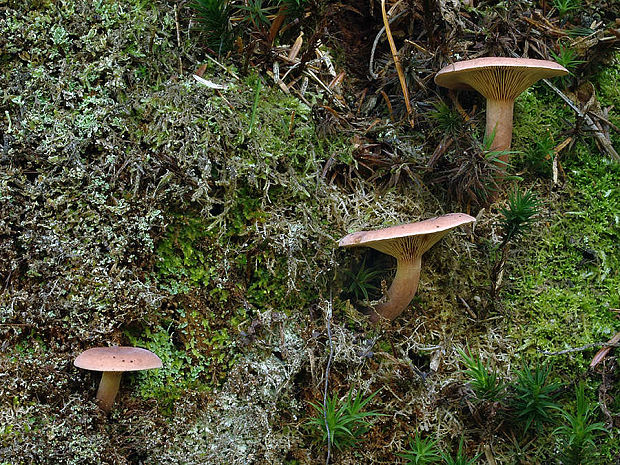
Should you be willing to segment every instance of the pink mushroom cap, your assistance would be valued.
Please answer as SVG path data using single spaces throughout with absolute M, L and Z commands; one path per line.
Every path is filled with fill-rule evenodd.
M 373 323 L 382 318 L 389 320 L 393 320 L 404 311 L 411 301 L 417 290 L 420 275 L 422 255 L 451 230 L 461 225 L 474 222 L 476 218 L 463 213 L 452 213 L 414 223 L 401 225 L 372 231 L 362 231 L 353 233 L 346 236 L 339 241 L 339 246 L 344 247 L 367 246 L 397 258 L 397 270 L 393 281 L 387 292 L 388 300 L 375 306 L 370 318 Z
M 158 368 L 162 368 L 162 361 L 157 355 L 143 348 L 119 346 L 101 347 L 88 349 L 79 355 L 74 361 L 74 365 L 79 368 L 95 371 L 112 372 L 138 371 Z

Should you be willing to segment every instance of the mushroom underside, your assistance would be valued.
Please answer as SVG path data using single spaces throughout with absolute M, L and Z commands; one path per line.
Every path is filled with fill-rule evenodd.
M 388 300 L 376 306 L 371 316 L 371 321 L 375 322 L 382 318 L 393 320 L 405 310 L 413 298 L 417 290 L 420 276 L 422 255 L 449 232 L 449 229 L 433 233 L 404 237 L 393 240 L 373 243 L 368 245 L 397 259 L 397 271 L 394 279 L 387 292 Z
M 487 100 L 486 125 L 485 138 L 492 138 L 490 149 L 494 151 L 508 151 L 511 147 L 513 123 L 513 112 L 514 102 L 520 94 L 540 79 L 566 74 L 567 70 L 556 63 L 544 60 L 499 58 L 495 57 L 486 57 L 458 63 L 454 65 L 450 65 L 439 72 L 435 79 L 438 84 L 450 88 L 467 88 L 475 90 L 484 96 Z M 498 157 L 503 169 L 511 157 L 507 152 Z

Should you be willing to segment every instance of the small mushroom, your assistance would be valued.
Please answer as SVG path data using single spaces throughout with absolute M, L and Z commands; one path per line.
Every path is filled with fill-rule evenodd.
M 452 89 L 476 90 L 487 99 L 486 116 L 486 128 L 485 137 L 490 137 L 494 134 L 490 149 L 496 151 L 505 151 L 511 148 L 514 100 L 525 90 L 540 79 L 565 75 L 569 72 L 562 66 L 552 61 L 520 58 L 485 57 L 458 62 L 445 67 L 438 72 L 434 79 L 436 84 Z M 504 162 L 509 162 L 509 154 L 504 154 L 499 158 Z
M 73 363 L 76 367 L 88 370 L 103 372 L 96 397 L 99 407 L 106 412 L 110 411 L 119 388 L 122 373 L 126 371 L 139 371 L 163 367 L 159 357 L 153 353 L 143 348 L 113 346 L 115 347 L 102 347 L 89 349 L 80 354 Z
M 422 255 L 451 230 L 457 226 L 474 222 L 475 218 L 469 215 L 461 213 L 452 213 L 414 223 L 401 225 L 373 231 L 362 231 L 353 233 L 346 236 L 339 241 L 339 246 L 344 247 L 367 246 L 397 258 L 397 269 L 395 278 L 387 292 L 389 298 L 386 302 L 378 304 L 371 315 L 371 322 L 376 322 L 381 318 L 393 320 L 404 311 L 411 301 L 417 290 L 420 275 Z

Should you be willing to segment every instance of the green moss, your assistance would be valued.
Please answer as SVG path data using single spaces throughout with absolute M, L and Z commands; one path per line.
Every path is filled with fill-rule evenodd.
M 512 253 L 521 257 L 507 276 L 509 282 L 505 295 L 514 319 L 509 333 L 519 341 L 521 349 L 532 355 L 536 349 L 553 351 L 607 340 L 620 328 L 611 309 L 618 307 L 620 280 L 618 273 L 619 260 L 616 249 L 620 240 L 618 216 L 620 168 L 602 158 L 591 138 L 585 135 L 577 141 L 572 153 L 565 150 L 561 155 L 561 162 L 566 174 L 566 182 L 560 196 L 546 196 L 544 221 L 539 221 L 539 230 Z M 562 134 L 574 120 L 572 112 L 553 92 L 539 85 L 524 93 L 517 101 L 515 115 L 515 148 L 523 150 L 522 161 L 527 169 L 546 176 L 550 175 L 552 149 L 563 140 Z M 601 98 L 609 104 L 619 98 L 617 86 L 609 86 L 618 70 L 612 67 L 600 73 Z M 593 352 L 585 352 L 562 358 L 570 368 L 584 368 Z
M 620 87 L 618 83 L 620 82 L 620 52 L 617 52 L 611 64 L 603 69 L 592 79 L 597 89 L 597 97 L 603 109 L 611 107 L 608 117 L 611 123 L 620 128 Z M 612 143 L 617 151 L 620 144 L 620 132 L 612 129 L 610 132 L 610 136 Z
M 157 281 L 172 294 L 187 293 L 194 287 L 205 286 L 213 286 L 215 278 L 218 274 L 218 263 L 222 257 L 222 252 L 213 237 L 213 233 L 208 230 L 205 222 L 199 218 L 186 215 L 178 215 L 173 223 L 168 226 L 167 235 L 158 243 L 156 251 L 157 263 Z
M 288 313 L 307 307 L 308 303 L 315 300 L 316 296 L 311 287 L 303 283 L 291 283 L 292 278 L 286 258 L 273 259 L 266 253 L 259 253 L 250 258 L 252 264 L 251 269 L 251 277 L 247 289 L 247 298 L 249 303 L 262 310 L 273 310 Z M 239 257 L 239 263 L 249 265 L 245 257 Z M 291 285 L 298 287 L 291 291 Z
M 226 328 L 212 331 L 207 319 L 200 319 L 203 331 L 199 333 L 187 325 L 182 325 L 177 331 L 182 334 L 174 334 L 171 328 L 165 329 L 159 326 L 153 330 L 146 328 L 143 335 L 139 337 L 128 335 L 132 345 L 148 348 L 161 358 L 163 366 L 161 369 L 137 373 L 134 379 L 138 393 L 146 399 L 156 399 L 163 413 L 171 415 L 174 411 L 174 404 L 183 396 L 193 391 L 209 391 L 219 383 L 226 372 L 239 356 L 239 352 L 234 350 L 234 345 Z M 186 341 L 180 349 L 173 340 L 180 338 Z M 197 312 L 193 312 L 193 317 L 200 318 Z
M 620 327 L 612 309 L 619 306 L 620 275 L 618 271 L 620 265 L 617 248 L 620 238 L 617 207 L 620 203 L 620 191 L 618 187 L 620 166 L 601 162 L 599 153 L 592 153 L 589 147 L 579 145 L 576 157 L 565 166 L 568 176 L 566 194 L 548 205 L 548 217 L 540 226 L 538 233 L 520 246 L 522 257 L 509 274 L 510 285 L 504 294 L 516 320 L 511 332 L 531 354 L 534 349 L 559 350 L 588 343 L 607 341 Z M 566 358 L 568 364 L 584 368 L 593 352 L 579 353 Z
M 562 140 L 562 134 L 566 128 L 566 122 L 574 119 L 572 111 L 556 94 L 541 84 L 527 90 L 516 100 L 515 105 L 512 149 L 519 153 L 516 157 L 518 170 L 524 168 L 529 172 L 549 177 L 551 173 L 552 151 Z

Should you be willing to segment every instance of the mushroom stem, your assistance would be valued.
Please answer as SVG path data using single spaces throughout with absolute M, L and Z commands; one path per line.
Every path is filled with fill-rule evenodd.
M 511 146 L 513 123 L 513 116 L 514 100 L 500 100 L 488 99 L 486 111 L 486 128 L 485 137 L 490 137 L 495 132 L 490 149 L 494 151 L 500 151 L 509 150 Z M 504 162 L 509 162 L 509 154 L 504 154 L 499 158 Z
M 412 259 L 398 259 L 396 276 L 387 292 L 389 300 L 376 306 L 371 316 L 371 322 L 376 322 L 382 318 L 393 320 L 405 310 L 417 291 L 421 267 L 421 255 Z
M 106 371 L 102 373 L 102 376 L 96 397 L 99 407 L 107 413 L 110 411 L 116 396 L 119 389 L 122 372 L 118 371 L 116 372 Z

